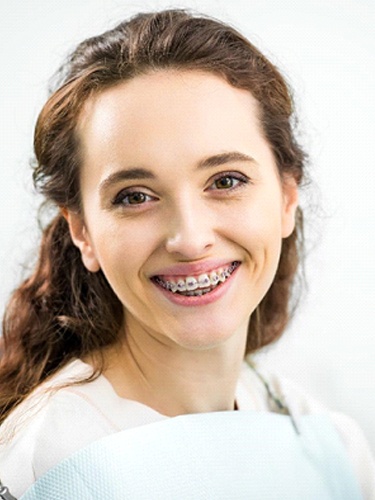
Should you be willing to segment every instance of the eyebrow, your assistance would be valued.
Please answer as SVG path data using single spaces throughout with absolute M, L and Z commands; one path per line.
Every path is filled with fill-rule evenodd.
M 207 158 L 202 160 L 198 164 L 198 169 L 210 168 L 223 165 L 227 163 L 236 162 L 249 162 L 255 165 L 257 162 L 250 156 L 244 153 L 236 151 L 228 152 L 218 154 Z
M 110 186 L 122 181 L 127 180 L 134 180 L 155 179 L 155 175 L 149 170 L 142 168 L 130 168 L 128 169 L 124 169 L 111 174 L 107 177 L 100 183 L 99 190 L 101 192 L 105 191 Z
M 100 183 L 99 190 L 101 192 L 105 191 L 110 186 L 125 180 L 136 180 L 155 179 L 156 177 L 154 173 L 147 169 L 139 167 L 134 167 L 120 170 L 111 174 Z M 198 162 L 197 169 L 207 169 L 227 164 L 233 162 L 247 162 L 257 166 L 257 162 L 249 155 L 236 151 L 229 152 L 221 153 L 206 158 Z

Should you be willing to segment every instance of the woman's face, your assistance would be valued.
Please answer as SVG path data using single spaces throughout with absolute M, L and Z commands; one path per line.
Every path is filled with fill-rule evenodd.
M 191 349 L 215 346 L 235 335 L 245 336 L 250 315 L 270 287 L 278 265 L 282 240 L 293 232 L 298 190 L 293 179 L 286 180 L 282 185 L 270 147 L 263 137 L 257 117 L 257 103 L 249 92 L 234 88 L 218 76 L 201 72 L 161 71 L 137 77 L 106 90 L 86 103 L 77 129 L 84 159 L 80 178 L 84 216 L 68 215 L 74 243 L 80 248 L 85 265 L 92 272 L 101 269 L 125 309 L 125 328 L 133 332 L 140 328 L 162 342 Z

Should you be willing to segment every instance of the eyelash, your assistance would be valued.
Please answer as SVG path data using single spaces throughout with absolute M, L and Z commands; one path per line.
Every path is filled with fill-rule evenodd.
M 133 190 L 124 190 L 119 193 L 115 197 L 112 202 L 113 205 L 121 205 L 128 206 L 132 205 L 136 206 L 141 205 L 147 200 L 145 200 L 141 203 L 130 203 L 129 200 L 130 196 L 135 195 L 141 195 L 149 199 L 148 201 L 155 198 L 141 191 Z M 126 198 L 129 202 L 125 202 Z
M 244 186 L 250 182 L 250 179 L 246 176 L 237 172 L 236 173 L 230 172 L 223 172 L 216 176 L 213 180 L 210 185 L 206 190 L 211 191 L 221 191 L 223 195 L 225 195 Z M 126 207 L 132 206 L 135 208 L 143 204 L 147 201 L 151 201 L 156 199 L 156 198 L 142 191 L 136 190 L 133 188 L 129 189 L 125 189 L 118 193 L 112 201 L 112 205 L 122 205 Z M 234 186 L 232 185 L 227 188 L 218 188 L 216 184 L 216 188 L 212 188 L 212 186 L 219 181 L 221 181 L 224 179 L 230 179 L 232 183 L 235 182 Z M 129 198 L 133 195 L 142 195 L 144 198 L 144 200 L 138 203 L 133 203 L 129 202 Z
M 250 179 L 246 176 L 243 174 L 238 173 L 240 172 L 223 172 L 216 176 L 208 189 L 209 190 L 214 190 L 210 188 L 213 185 L 217 182 L 224 179 L 229 179 L 233 180 L 237 182 L 235 185 L 228 188 L 221 188 L 215 187 L 219 191 L 231 192 L 240 188 L 243 187 L 250 182 Z

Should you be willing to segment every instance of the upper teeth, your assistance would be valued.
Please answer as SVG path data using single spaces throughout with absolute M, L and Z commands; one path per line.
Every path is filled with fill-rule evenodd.
M 204 289 L 208 288 L 212 286 L 216 286 L 219 282 L 223 282 L 229 277 L 231 272 L 237 267 L 232 264 L 229 268 L 220 268 L 209 273 L 202 274 L 196 277 L 192 276 L 188 276 L 185 278 L 179 278 L 177 282 L 172 280 L 164 281 L 165 285 L 173 292 L 178 292 L 193 291 L 198 289 Z

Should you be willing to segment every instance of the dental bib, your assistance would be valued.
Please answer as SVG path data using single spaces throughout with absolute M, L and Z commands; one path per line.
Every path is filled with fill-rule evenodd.
M 286 500 L 358 500 L 363 498 L 339 435 L 328 417 L 323 415 L 308 415 L 299 417 L 298 430 L 288 415 L 249 411 L 234 411 L 180 416 L 113 434 L 99 440 L 80 450 L 47 472 L 22 496 L 21 500 L 95 500 L 100 499 L 123 500 L 233 500 L 239 499 Z

